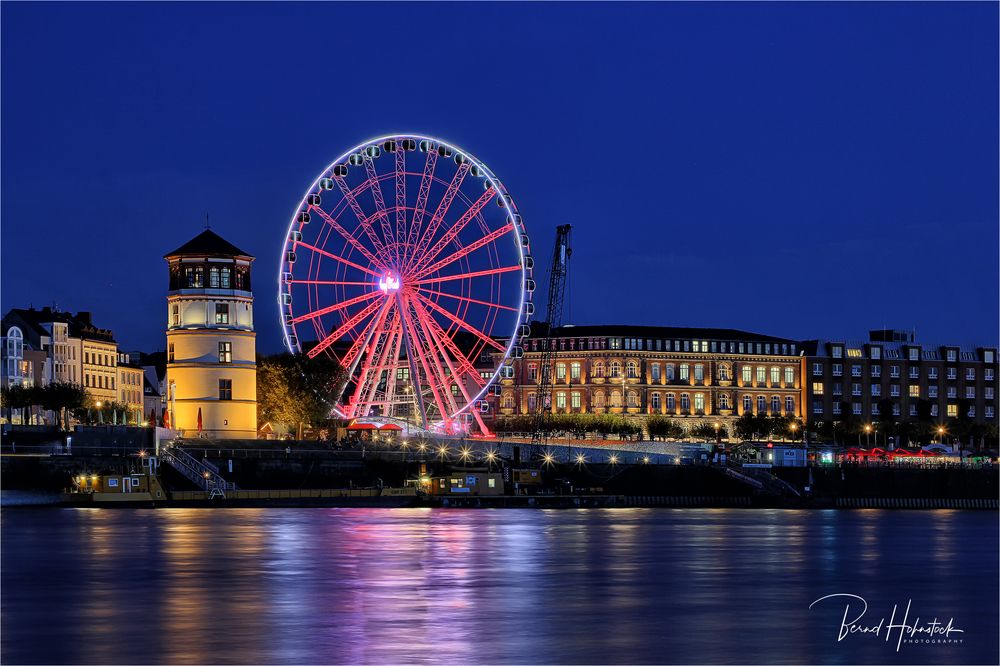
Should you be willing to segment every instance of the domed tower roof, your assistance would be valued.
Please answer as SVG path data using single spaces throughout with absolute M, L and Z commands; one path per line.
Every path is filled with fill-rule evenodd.
M 221 257 L 241 257 L 253 259 L 252 255 L 243 251 L 211 230 L 207 229 L 175 250 L 166 254 L 163 258 L 168 258 L 187 255 Z

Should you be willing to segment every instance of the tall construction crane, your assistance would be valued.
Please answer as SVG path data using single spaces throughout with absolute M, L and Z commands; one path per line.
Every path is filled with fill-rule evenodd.
M 552 260 L 549 270 L 549 282 L 546 318 L 542 323 L 541 352 L 538 368 L 538 386 L 536 394 L 535 428 L 532 437 L 532 445 L 543 443 L 545 438 L 544 432 L 547 418 L 551 411 L 552 375 L 552 367 L 556 352 L 553 331 L 562 324 L 563 308 L 571 254 L 570 239 L 571 224 L 564 224 L 556 227 L 556 238 Z

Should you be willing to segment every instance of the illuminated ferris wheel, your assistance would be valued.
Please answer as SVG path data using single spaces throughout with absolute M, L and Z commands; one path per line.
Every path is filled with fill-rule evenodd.
M 324 170 L 306 191 L 291 220 L 282 251 L 279 280 L 279 300 L 286 347 L 312 357 L 327 353 L 349 370 L 350 380 L 342 396 L 336 396 L 341 416 L 405 418 L 444 432 L 464 432 L 474 422 L 487 433 L 482 413 L 488 411 L 487 393 L 496 393 L 501 376 L 512 376 L 511 360 L 521 356 L 534 287 L 528 237 L 512 197 L 493 172 L 468 152 L 436 138 L 414 135 L 390 135 L 352 147 Z

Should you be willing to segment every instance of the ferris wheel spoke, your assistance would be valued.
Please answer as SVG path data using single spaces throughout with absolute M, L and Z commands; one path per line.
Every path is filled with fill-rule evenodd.
M 414 292 L 414 296 L 433 310 L 441 314 L 458 326 L 473 334 L 487 344 L 501 351 L 505 351 L 505 347 L 477 328 L 457 317 L 431 300 L 419 294 Z
M 488 307 L 517 312 L 517 308 L 493 302 L 485 301 L 434 290 L 423 287 L 417 287 L 417 290 L 440 297 L 446 297 L 474 304 L 484 305 Z
M 395 240 L 397 244 L 395 250 L 395 255 L 397 263 L 397 271 L 401 264 L 402 256 L 400 255 L 401 249 L 400 244 L 404 243 L 406 239 L 406 163 L 405 150 L 402 141 L 397 141 L 395 155 L 395 191 L 396 213 L 396 225 Z
M 362 271 L 376 277 L 381 277 L 379 273 L 327 251 L 313 245 L 298 240 L 295 245 L 296 247 L 304 247 L 316 253 Z
M 433 239 L 463 181 L 471 166 L 467 161 L 460 165 L 445 192 L 427 227 L 421 235 L 410 261 L 410 264 L 420 261 L 427 247 Z M 405 273 L 410 266 L 404 268 Z
M 297 324 L 307 320 L 316 318 L 334 312 L 346 309 L 350 307 L 381 295 L 381 291 L 373 291 L 354 298 L 301 315 L 293 318 L 289 323 L 293 324 Z
M 438 155 L 437 151 L 428 150 L 412 220 L 407 235 L 404 251 L 404 265 L 408 264 L 412 253 L 418 240 L 426 210 L 426 207 Z
M 350 245 L 356 249 L 367 259 L 374 265 L 384 271 L 386 267 L 382 261 L 375 256 L 334 218 L 321 208 L 311 204 L 310 210 L 316 212 L 321 218 L 344 238 Z
M 344 357 L 340 360 L 342 367 L 347 368 L 351 375 L 356 368 L 359 353 L 366 347 L 371 337 L 373 331 L 377 330 L 383 322 L 387 320 L 391 308 L 391 304 L 380 310 L 378 315 L 365 330 L 362 335 L 358 335 L 354 343 L 348 350 Z
M 478 198 L 427 252 L 423 256 L 418 258 L 418 264 L 413 268 L 418 273 L 446 247 L 451 243 L 471 220 L 476 217 L 495 195 L 497 191 L 491 187 Z
M 428 267 L 417 271 L 413 277 L 417 279 L 433 273 L 479 249 L 498 239 L 511 231 L 515 228 L 512 222 L 491 232 L 485 236 L 475 241 Z
M 408 285 L 415 286 L 450 281 L 468 279 L 478 277 L 496 275 L 521 270 L 521 265 L 514 265 L 498 268 L 471 272 L 460 274 L 421 279 L 407 283 Z
M 347 199 L 349 205 L 358 221 L 360 227 L 362 228 L 374 247 L 377 255 L 385 261 L 387 258 L 386 253 L 386 249 L 371 225 L 366 214 L 359 204 L 355 195 L 350 189 L 343 177 L 335 175 L 333 178 L 345 199 Z M 370 187 L 375 185 L 370 178 L 366 183 L 371 183 Z
M 329 334 L 312 349 L 307 354 L 308 358 L 313 358 L 340 339 L 341 337 L 354 328 L 362 321 L 377 311 L 380 303 L 376 300 L 361 311 L 350 318 L 332 333 Z
M 296 279 L 288 280 L 288 284 L 326 285 L 343 286 L 372 286 L 371 282 L 342 281 L 320 280 Z
M 375 163 L 373 158 L 365 157 L 365 166 L 369 181 L 371 182 L 371 190 L 376 206 L 376 211 L 375 215 L 379 218 L 384 240 L 387 250 L 395 245 L 395 241 L 394 234 L 388 220 L 388 216 L 379 180 L 379 175 L 375 168 Z M 398 257 L 396 257 L 396 262 L 398 267 Z M 389 249 L 389 253 L 394 252 Z
M 486 386 L 486 381 L 479 374 L 478 370 L 461 351 L 450 337 L 419 302 L 414 302 L 415 308 L 419 313 L 421 317 L 425 322 L 427 327 L 438 340 L 441 346 L 451 352 L 459 366 L 460 373 L 465 372 L 469 373 L 480 387 Z

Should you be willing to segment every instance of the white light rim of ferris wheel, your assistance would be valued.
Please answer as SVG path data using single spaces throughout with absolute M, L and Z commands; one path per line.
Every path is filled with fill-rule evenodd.
M 518 226 L 518 216 L 499 179 L 483 162 L 467 151 L 448 142 L 428 135 L 400 133 L 394 133 L 373 138 L 358 144 L 345 152 L 324 168 L 303 194 L 294 210 L 283 240 L 278 273 L 278 293 L 279 315 L 285 346 L 291 353 L 301 353 L 301 346 L 297 338 L 294 348 L 291 344 L 288 327 L 284 320 L 282 297 L 284 284 L 282 279 L 285 272 L 288 249 L 292 232 L 297 222 L 297 217 L 309 195 L 316 190 L 320 182 L 333 168 L 364 148 L 390 140 L 410 139 L 431 141 L 450 150 L 456 155 L 461 154 L 480 170 L 499 196 L 508 217 L 513 223 L 517 232 L 522 235 L 527 235 L 522 221 Z M 515 244 L 518 250 L 521 280 L 518 316 L 503 358 L 486 384 L 465 406 L 446 418 L 456 418 L 479 402 L 492 384 L 496 382 L 502 368 L 510 357 L 514 347 L 521 337 L 519 333 L 526 317 L 525 308 L 528 297 L 526 282 L 528 278 L 525 256 L 525 244 L 515 237 Z

